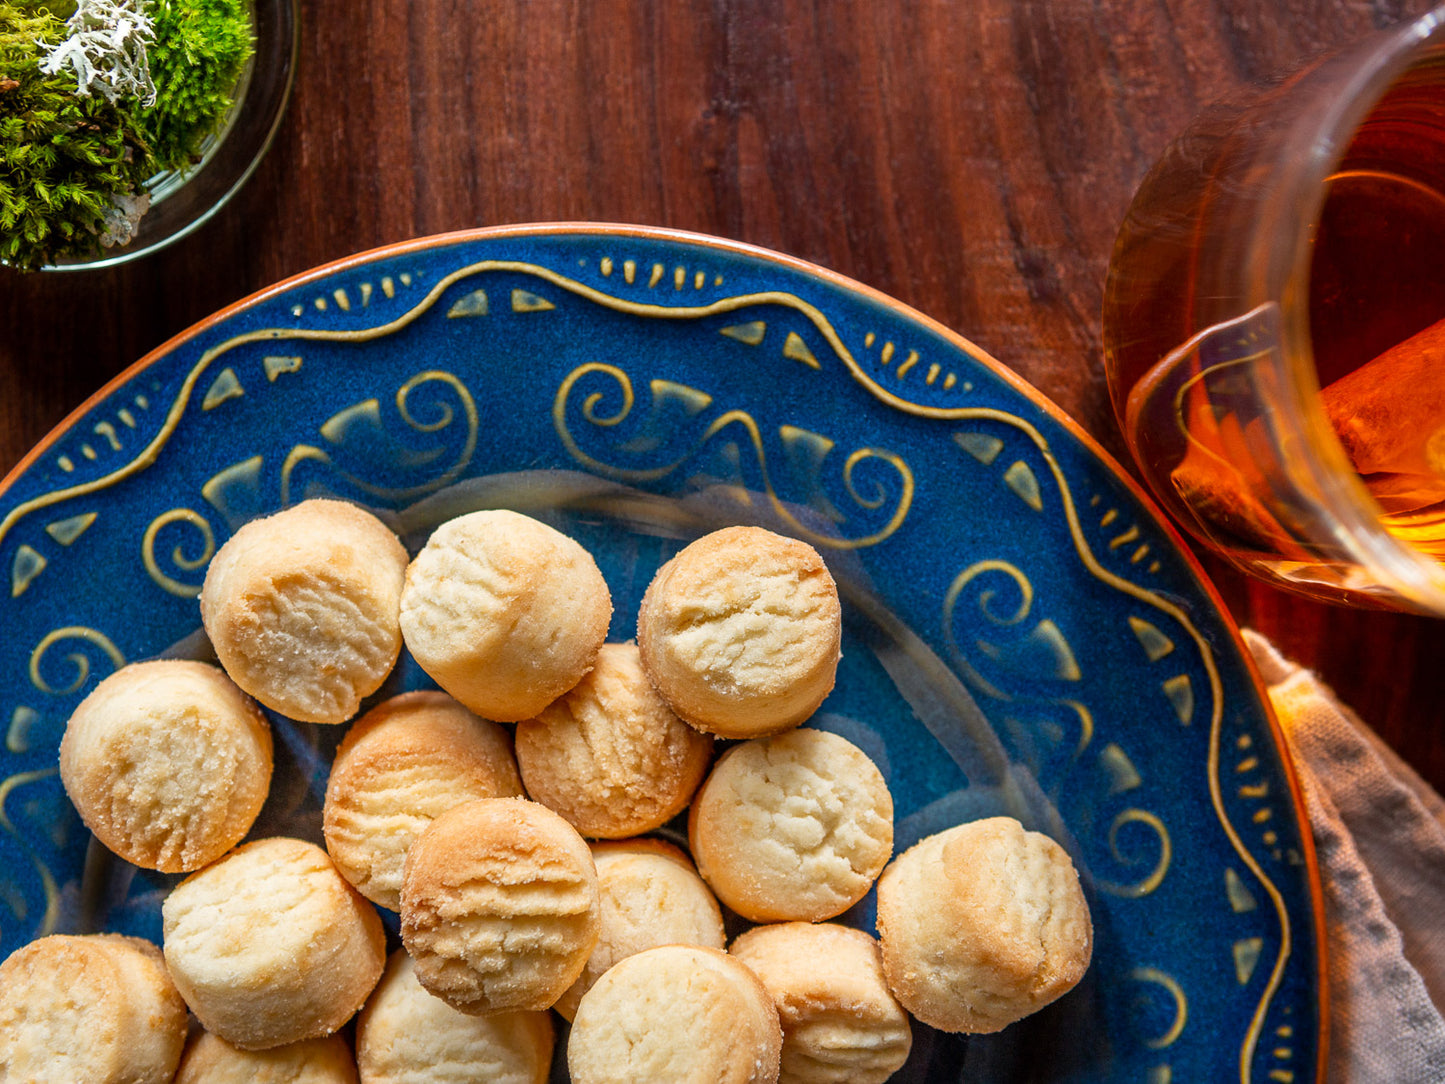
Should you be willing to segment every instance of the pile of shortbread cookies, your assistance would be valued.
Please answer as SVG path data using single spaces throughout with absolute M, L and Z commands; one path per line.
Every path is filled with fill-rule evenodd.
M 822 557 L 808 544 L 755 527 L 728 527 L 688 544 L 657 572 L 640 605 L 635 642 L 607 643 L 612 597 L 594 559 L 578 542 L 535 519 L 507 510 L 476 511 L 440 525 L 414 559 L 380 519 L 344 501 L 311 500 L 242 527 L 212 559 L 200 598 L 201 618 L 221 666 L 171 659 L 130 664 L 101 682 L 73 712 L 60 747 L 60 777 L 87 827 L 118 857 L 146 869 L 189 874 L 163 901 L 163 948 L 120 935 L 47 936 L 0 964 L 0 1080 L 144 1084 L 224 1082 L 545 1082 L 561 1016 L 567 1020 L 565 1060 L 573 1082 L 884 1082 L 908 1060 L 912 1019 L 952 1032 L 993 1032 L 1053 1001 L 1077 984 L 1091 960 L 1092 922 L 1073 865 L 1057 843 L 1003 816 L 956 826 L 893 856 L 893 801 L 879 768 L 849 740 L 805 724 L 833 688 L 842 639 L 839 594 Z M 269 792 L 273 741 L 264 707 L 296 721 L 350 725 L 332 764 L 323 810 L 324 843 L 247 836 Z M 403 693 L 357 713 L 394 667 L 404 646 L 441 690 Z M 877 938 L 835 920 L 877 886 Z M 652 834 L 686 810 L 689 852 Z M 402 947 L 388 957 L 379 908 L 399 913 Z M 726 944 L 723 907 L 753 925 Z

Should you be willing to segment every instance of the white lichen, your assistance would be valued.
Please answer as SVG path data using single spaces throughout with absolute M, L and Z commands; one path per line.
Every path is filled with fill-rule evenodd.
M 153 21 L 144 9 L 146 0 L 79 0 L 75 12 L 66 22 L 68 36 L 55 45 L 46 47 L 41 69 L 46 75 L 55 75 L 68 68 L 76 77 L 78 95 L 89 96 L 93 86 L 112 103 L 122 96 L 138 98 L 144 106 L 155 104 L 157 92 L 149 70 L 147 46 L 155 40 Z

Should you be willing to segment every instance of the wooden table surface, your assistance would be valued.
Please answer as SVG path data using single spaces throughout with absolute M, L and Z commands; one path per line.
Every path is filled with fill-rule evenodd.
M 1062 406 L 1119 459 L 1125 458 L 1107 395 L 1100 354 L 1100 297 L 1110 248 L 1134 187 L 1172 135 L 1206 102 L 1428 8 L 1422 0 L 1212 0 L 1142 4 L 1129 0 L 476 0 L 470 2 L 305 0 L 298 82 L 280 138 L 245 189 L 208 225 L 168 250 L 115 270 L 23 276 L 0 269 L 0 470 L 6 470 L 104 381 L 195 321 L 275 281 L 350 253 L 407 238 L 468 227 L 535 221 L 592 220 L 661 225 L 726 236 L 806 258 L 886 292 L 971 338 Z M 1234 616 L 1325 677 L 1427 780 L 1445 788 L 1445 622 L 1305 603 L 1206 563 Z

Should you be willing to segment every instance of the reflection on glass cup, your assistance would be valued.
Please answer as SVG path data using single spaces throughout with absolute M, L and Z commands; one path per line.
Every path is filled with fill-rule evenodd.
M 1106 287 L 1103 331 L 1111 396 L 1127 442 L 1147 481 L 1175 519 L 1233 563 L 1282 587 L 1343 603 L 1445 614 L 1445 7 L 1250 95 L 1209 109 L 1177 139 L 1138 190 L 1116 242 Z

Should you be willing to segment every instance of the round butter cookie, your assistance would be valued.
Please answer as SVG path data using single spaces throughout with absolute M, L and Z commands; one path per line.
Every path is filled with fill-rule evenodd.
M 393 953 L 380 983 L 359 1015 L 356 1030 L 357 1061 L 363 1084 L 544 1084 L 548 1079 L 555 1037 L 551 1014 L 541 1011 L 511 1011 L 482 1016 L 462 1014 L 425 990 L 416 979 L 414 963 L 403 949 Z
M 515 798 L 475 799 L 443 813 L 413 842 L 406 859 L 401 899 L 401 936 L 415 963 L 417 978 L 427 990 L 462 1012 L 478 1015 L 511 1010 L 541 1010 L 551 1007 L 581 973 L 599 935 L 598 882 L 594 863 L 583 838 L 560 816 L 536 802 Z
M 355 1014 L 379 978 L 386 958 L 384 931 L 375 909 L 350 886 L 320 847 L 297 839 L 271 838 L 248 843 L 180 883 L 162 903 L 165 960 L 184 999 L 207 1030 L 243 1049 L 266 1049 L 331 1034 Z
M 817 709 L 834 685 L 841 644 L 841 610 L 836 586 L 819 553 L 806 543 L 755 527 L 739 526 L 718 530 L 691 543 L 658 570 L 641 601 L 637 628 L 642 660 L 650 679 L 678 715 L 697 728 L 726 738 L 750 738 L 778 732 L 800 724 Z
M 722 914 L 714 897 L 681 850 L 658 840 L 636 840 L 593 844 L 592 851 L 598 874 L 600 901 L 600 936 L 582 974 L 553 1007 L 570 1021 L 582 996 L 617 962 L 635 953 L 666 944 L 689 944 L 721 949 L 726 945 Z
M 877 942 L 863 931 L 830 923 L 814 924 L 793 922 L 752 928 L 735 939 L 729 951 L 757 975 L 778 1008 L 783 1031 L 780 1084 L 881 1084 L 906 1063 L 911 1047 L 911 1030 L 907 1014 L 886 985 Z
M 174 1084 L 358 1084 L 357 1070 L 350 1048 L 340 1036 L 316 1038 L 261 1051 L 243 1050 L 208 1032 L 200 1031 L 188 1042 Z
M 634 644 L 605 644 L 599 651 L 594 669 L 534 719 L 520 723 L 516 731 L 516 755 L 528 795 L 565 817 L 584 836 L 617 839 L 655 830 L 684 809 L 705 774 L 712 754 L 713 740 L 680 720 L 649 682 Z
M 894 803 L 878 767 L 856 746 L 836 734 L 806 727 L 736 745 L 720 758 L 694 800 L 689 817 L 689 839 L 698 870 L 722 903 L 753 922 L 818 921 L 837 916 L 864 897 L 892 854 Z
M 87 826 L 107 848 L 134 865 L 166 872 L 192 871 L 208 864 L 237 844 L 251 828 L 267 797 L 272 770 L 272 738 L 264 713 L 217 667 L 186 660 L 159 660 L 128 665 L 106 678 L 79 704 L 68 721 L 58 756 L 64 788 Z
M 777 1010 L 763 985 L 745 965 L 721 951 L 697 946 L 669 945 L 631 955 L 608 970 L 580 1001 L 566 1047 L 572 1084 L 688 1084 L 705 1081 L 709 1084 L 769 1084 L 778 1080 L 782 1036 Z
M 1028 831 L 1014 818 L 996 817 L 957 826 L 922 840 L 894 860 L 879 879 L 877 917 L 885 975 L 896 997 L 917 1019 L 944 1032 L 993 1033 L 1047 1005 L 1074 987 L 1086 972 L 1092 953 L 1092 924 L 1076 871 L 1064 849 L 1044 834 Z
M 401 625 L 406 645 L 421 667 L 460 702 L 483 717 L 508 723 L 529 719 L 577 683 L 592 666 L 606 635 L 611 614 L 610 592 L 592 556 L 574 540 L 535 519 L 507 510 L 482 510 L 439 525 L 408 569 L 401 607 Z
M 240 687 L 268 707 L 293 719 L 316 723 L 341 723 L 354 716 L 363 698 L 377 689 L 396 662 L 402 643 L 399 625 L 400 598 L 408 559 L 404 547 L 390 529 L 369 512 L 343 501 L 314 499 L 244 525 L 220 549 L 210 563 L 199 599 L 203 624 L 221 664 Z
M 0 964 L 0 1081 L 34 1084 L 171 1084 L 188 1029 L 185 1007 L 154 944 L 135 938 L 103 934 L 85 936 L 51 935 L 25 945 Z
M 493 797 L 520 797 L 523 793 L 509 735 L 498 724 L 479 718 L 445 693 L 420 690 L 393 697 L 371 709 L 350 728 L 334 759 L 324 800 L 323 825 L 327 850 L 343 875 L 368 899 L 395 912 L 399 910 L 404 857 L 413 840 L 441 813 L 470 799 Z

